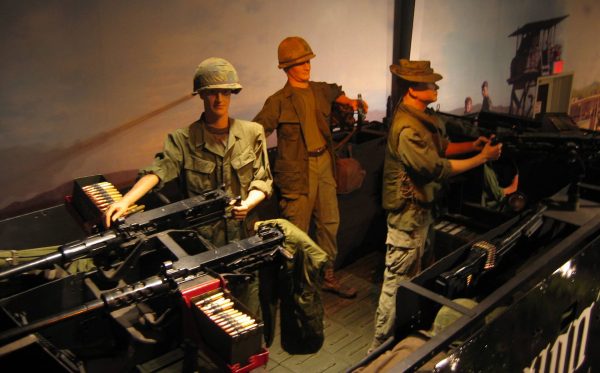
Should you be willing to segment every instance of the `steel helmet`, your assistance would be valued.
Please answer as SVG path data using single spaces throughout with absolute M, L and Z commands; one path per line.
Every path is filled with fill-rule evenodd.
M 285 38 L 279 45 L 278 50 L 279 69 L 283 69 L 299 63 L 302 63 L 308 61 L 316 56 L 313 52 L 310 46 L 302 37 L 295 36 Z
M 239 83 L 237 72 L 231 63 L 224 59 L 215 57 L 211 57 L 206 59 L 199 64 L 194 75 L 193 86 L 193 90 L 194 94 L 198 94 L 201 91 L 209 89 L 231 89 L 233 93 L 238 93 L 243 88 Z

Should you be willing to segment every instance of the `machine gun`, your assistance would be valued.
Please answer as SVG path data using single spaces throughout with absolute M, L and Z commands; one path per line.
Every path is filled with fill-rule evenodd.
M 539 229 L 542 224 L 543 214 L 547 208 L 545 205 L 541 204 L 536 208 L 523 213 L 516 223 L 503 234 L 490 241 L 479 241 L 474 243 L 469 250 L 467 258 L 451 270 L 441 273 L 436 280 L 436 284 L 441 288 L 443 293 L 450 298 L 454 297 L 475 285 L 480 277 L 498 266 L 502 260 L 523 237 L 530 237 Z
M 595 132 L 588 132 L 580 129 L 568 115 L 563 113 L 548 113 L 539 120 L 501 113 L 483 112 L 478 114 L 477 120 L 480 130 L 485 134 L 489 135 L 493 134 L 497 137 L 494 141 L 503 143 L 503 150 L 527 152 L 559 152 L 571 156 L 597 156 L 600 149 L 600 136 Z
M 20 341 L 12 343 L 21 337 L 44 330 L 38 338 L 57 338 L 63 327 L 69 328 L 79 320 L 97 320 L 101 311 L 106 311 L 137 340 L 142 332 L 155 333 L 160 328 L 169 328 L 165 339 L 160 335 L 156 340 L 159 345 L 190 340 L 194 344 L 206 346 L 220 358 L 215 361 L 228 365 L 233 372 L 240 363 L 255 367 L 266 363 L 267 351 L 261 347 L 263 323 L 252 315 L 246 307 L 229 294 L 226 279 L 246 279 L 258 266 L 291 256 L 282 246 L 285 237 L 280 229 L 267 226 L 260 227 L 254 236 L 219 247 L 206 240 L 193 228 L 225 218 L 225 209 L 231 201 L 220 189 L 205 194 L 124 218 L 112 229 L 60 247 L 56 253 L 0 272 L 0 279 L 8 279 L 24 272 L 87 257 L 93 257 L 98 270 L 68 276 L 1 300 L 0 310 L 19 326 L 0 332 L 0 354 L 20 346 Z M 72 289 L 68 297 L 56 299 L 69 305 L 51 311 L 29 312 L 27 297 L 45 296 L 58 287 Z M 194 320 L 196 327 L 185 326 L 182 337 L 169 338 L 168 335 L 178 335 L 170 320 Z M 139 317 L 148 312 L 163 315 L 139 323 L 128 318 L 138 310 L 144 310 Z M 109 338 L 114 334 L 102 331 L 102 338 Z M 141 330 L 132 330 L 130 326 L 133 321 Z M 221 301 L 229 307 L 225 316 Z M 129 315 L 123 320 L 120 315 Z
M 587 177 L 587 169 L 591 166 L 597 166 L 600 159 L 600 134 L 592 132 L 585 132 L 573 126 L 556 127 L 561 131 L 548 131 L 548 125 L 538 131 L 519 132 L 505 129 L 497 133 L 495 140 L 503 144 L 503 151 L 508 155 L 518 155 L 522 157 L 546 157 L 550 155 L 561 164 L 565 164 L 567 176 L 567 200 L 560 203 L 554 202 L 552 208 L 574 211 L 579 207 L 580 183 Z M 551 123 L 557 123 L 556 119 Z
M 25 263 L 8 268 L 0 272 L 0 281 L 36 269 L 42 269 L 50 267 L 56 264 L 61 264 L 85 257 L 94 257 L 101 253 L 106 253 L 110 249 L 118 246 L 125 247 L 135 244 L 133 251 L 129 256 L 130 260 L 134 259 L 139 253 L 143 245 L 148 243 L 153 236 L 167 229 L 181 229 L 210 223 L 225 218 L 225 209 L 231 199 L 219 188 L 206 193 L 145 212 L 141 212 L 120 220 L 115 228 L 90 236 L 85 239 L 77 241 L 60 246 L 56 252 Z
M 495 141 L 503 143 L 503 150 L 529 152 L 551 152 L 563 154 L 574 161 L 578 157 L 585 159 L 591 159 L 600 156 L 600 135 L 593 133 L 586 133 L 582 131 L 556 132 L 525 132 L 519 133 L 515 131 L 503 130 L 497 132 Z
M 104 292 L 99 298 L 57 315 L 46 318 L 0 333 L 0 345 L 78 315 L 103 308 L 107 310 L 115 310 L 131 304 L 144 301 L 171 292 L 185 292 L 198 283 L 198 279 L 210 273 L 251 269 L 262 263 L 271 261 L 282 252 L 287 258 L 289 255 L 282 246 L 284 239 L 283 233 L 278 229 L 265 226 L 260 228 L 256 235 L 217 248 L 205 241 L 206 251 L 193 255 L 188 255 L 176 242 L 166 238 L 170 231 L 161 232 L 160 237 L 170 251 L 175 257 L 175 261 L 167 261 L 163 263 L 159 274 L 126 286 Z

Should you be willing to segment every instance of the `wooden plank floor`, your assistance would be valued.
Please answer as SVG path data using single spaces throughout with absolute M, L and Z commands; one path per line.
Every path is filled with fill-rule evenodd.
M 327 292 L 321 293 L 325 311 L 324 327 L 325 339 L 323 346 L 318 353 L 306 355 L 291 355 L 282 350 L 279 339 L 279 327 L 273 344 L 269 349 L 269 362 L 266 367 L 255 370 L 255 372 L 292 373 L 303 373 L 324 372 L 331 373 L 344 372 L 364 358 L 373 336 L 374 316 L 381 286 L 381 276 L 383 269 L 383 253 L 373 252 L 335 273 L 344 285 L 356 287 L 359 295 L 354 299 L 344 299 Z

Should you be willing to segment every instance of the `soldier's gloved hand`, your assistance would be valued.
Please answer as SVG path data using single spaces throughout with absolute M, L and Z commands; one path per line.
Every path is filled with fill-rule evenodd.
M 107 228 L 110 227 L 111 223 L 115 221 L 125 213 L 129 207 L 128 203 L 122 199 L 112 204 L 111 204 L 105 212 L 105 221 L 104 223 Z

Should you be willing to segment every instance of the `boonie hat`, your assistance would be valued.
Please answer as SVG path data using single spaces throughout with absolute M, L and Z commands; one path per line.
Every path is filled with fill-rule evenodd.
M 434 72 L 434 71 L 430 66 L 430 61 L 413 61 L 406 59 L 400 59 L 398 64 L 394 64 L 390 65 L 390 71 L 394 74 L 403 79 L 411 82 L 428 83 L 433 83 L 442 79 L 442 75 Z

